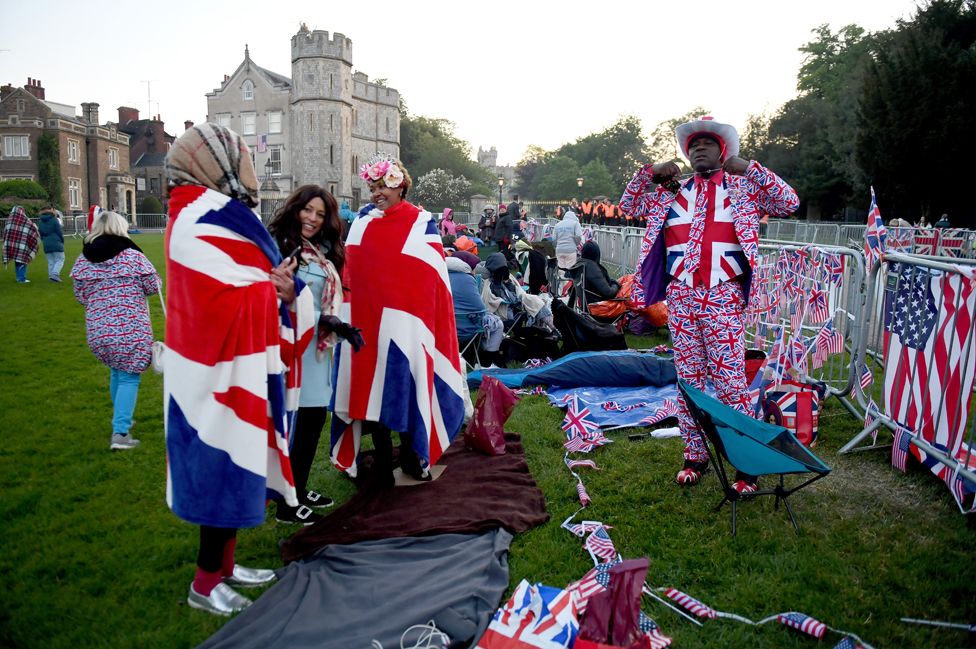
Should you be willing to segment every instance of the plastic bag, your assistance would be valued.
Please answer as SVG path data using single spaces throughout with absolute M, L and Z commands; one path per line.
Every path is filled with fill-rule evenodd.
M 473 417 L 467 426 L 464 436 L 467 447 L 489 455 L 501 455 L 505 453 L 504 425 L 511 413 L 518 399 L 515 393 L 498 380 L 490 376 L 485 376 L 482 381 Z
M 579 635 L 573 648 L 586 649 L 600 649 L 606 647 L 625 647 L 630 648 L 649 647 L 649 639 L 640 628 L 641 611 L 640 606 L 642 591 L 649 563 L 646 558 L 622 561 L 610 569 L 610 583 L 607 589 L 594 595 L 588 600 L 585 611 L 581 617 Z
M 665 300 L 644 308 L 641 313 L 654 327 L 663 327 L 667 325 L 668 319 L 668 308 Z
M 622 300 L 606 300 L 590 304 L 588 308 L 591 315 L 604 318 L 615 318 L 626 312 L 626 302 Z

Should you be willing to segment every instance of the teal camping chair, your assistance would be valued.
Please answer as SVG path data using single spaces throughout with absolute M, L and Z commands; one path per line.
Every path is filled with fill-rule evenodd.
M 826 476 L 832 470 L 806 447 L 786 428 L 757 420 L 730 407 L 679 379 L 678 385 L 692 416 L 698 425 L 698 431 L 708 449 L 724 492 L 724 497 L 717 507 L 716 512 L 728 501 L 732 506 L 732 536 L 736 534 L 737 502 L 768 495 L 776 496 L 775 509 L 782 501 L 794 527 L 798 531 L 797 523 L 787 498 L 795 492 Z M 748 494 L 740 494 L 732 487 L 725 465 L 726 461 L 743 473 L 757 476 L 772 475 L 780 477 L 775 488 L 764 489 Z M 803 474 L 814 473 L 813 477 L 787 489 L 784 479 L 786 474 Z

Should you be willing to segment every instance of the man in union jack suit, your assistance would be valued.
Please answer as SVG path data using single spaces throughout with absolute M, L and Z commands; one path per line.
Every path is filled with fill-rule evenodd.
M 702 390 L 708 377 L 712 381 L 720 400 L 742 412 L 749 412 L 745 374 L 743 312 L 750 303 L 749 286 L 752 272 L 757 263 L 759 219 L 765 215 L 786 216 L 798 209 L 798 196 L 790 186 L 759 163 L 739 158 L 739 136 L 733 126 L 704 117 L 677 126 L 675 138 L 695 173 L 684 177 L 675 161 L 648 164 L 638 170 L 626 188 L 620 202 L 621 210 L 648 221 L 637 265 L 633 297 L 639 308 L 666 299 L 669 310 L 668 322 L 675 353 L 677 376 Z M 675 478 L 680 485 L 696 485 L 708 463 L 708 456 L 684 401 L 679 397 L 679 424 L 685 444 L 684 465 Z M 739 473 L 733 486 L 742 494 L 757 490 L 755 477 Z

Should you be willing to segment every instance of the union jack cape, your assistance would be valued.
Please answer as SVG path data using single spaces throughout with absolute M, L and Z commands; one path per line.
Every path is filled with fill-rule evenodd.
M 296 278 L 296 300 L 291 310 L 280 304 L 268 274 L 283 258 L 256 214 L 239 201 L 201 186 L 185 185 L 172 189 L 166 240 L 168 277 L 164 409 L 167 450 L 167 502 L 177 516 L 195 524 L 232 528 L 251 527 L 264 523 L 266 500 L 278 494 L 293 507 L 297 501 L 288 453 L 289 412 L 297 407 L 302 354 L 314 335 L 312 292 Z
M 375 209 L 353 222 L 346 243 L 346 279 L 349 287 L 342 311 L 342 319 L 361 329 L 365 345 L 356 353 L 347 342 L 341 342 L 335 351 L 331 458 L 336 467 L 355 476 L 361 421 L 379 421 L 391 430 L 411 435 L 414 452 L 425 466 L 434 465 L 460 429 L 464 414 L 463 392 L 466 388 L 460 362 L 451 292 L 441 241 L 432 215 L 404 201 L 383 212 Z

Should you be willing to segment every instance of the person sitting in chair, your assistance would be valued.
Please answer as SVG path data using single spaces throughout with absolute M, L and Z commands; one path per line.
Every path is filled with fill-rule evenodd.
M 483 283 L 481 294 L 488 311 L 497 315 L 503 320 L 506 329 L 510 328 L 524 312 L 528 325 L 537 324 L 552 329 L 552 314 L 546 299 L 540 296 L 530 295 L 512 278 L 505 256 L 500 253 L 493 253 L 485 262 L 485 268 L 489 275 L 489 279 Z
M 580 254 L 581 258 L 580 262 L 583 266 L 584 283 L 587 294 L 587 302 L 593 302 L 615 298 L 620 289 L 620 284 L 615 280 L 611 280 L 605 267 L 600 263 L 601 251 L 598 244 L 593 241 L 589 241 L 582 246 Z
M 460 250 L 445 258 L 451 289 L 459 341 L 468 341 L 482 331 L 486 334 L 481 343 L 485 358 L 483 364 L 490 364 L 498 351 L 503 337 L 503 327 L 501 318 L 493 313 L 488 313 L 480 292 L 481 278 L 473 275 L 473 270 L 480 260 L 473 255 Z

